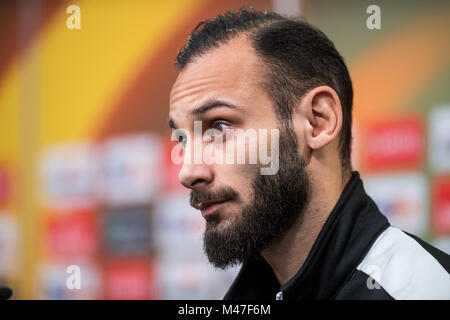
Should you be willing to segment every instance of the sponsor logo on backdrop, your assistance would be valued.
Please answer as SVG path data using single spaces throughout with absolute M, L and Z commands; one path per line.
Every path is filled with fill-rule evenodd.
M 41 160 L 41 178 L 43 197 L 44 202 L 53 206 L 70 206 L 93 201 L 95 160 L 92 146 L 86 142 L 74 142 L 55 145 L 48 148 L 43 152 Z
M 367 193 L 371 196 L 378 206 L 381 212 L 386 215 L 389 221 L 392 225 L 401 229 L 420 236 L 426 232 L 428 225 L 428 202 L 427 197 L 428 191 L 428 185 L 425 177 L 421 172 L 416 173 L 392 174 L 387 175 L 367 176 L 364 180 L 364 186 Z
M 156 281 L 154 271 L 154 267 L 152 263 L 149 259 L 126 259 L 128 260 L 114 261 L 110 261 L 106 263 L 104 272 L 105 286 L 105 298 L 114 300 L 118 299 L 122 299 L 126 300 L 131 299 L 142 300 L 153 299 L 157 299 L 156 292 Z
M 433 182 L 433 198 L 432 219 L 432 223 L 433 231 L 438 234 L 450 234 L 450 174 L 445 176 L 436 177 Z
M 104 212 L 102 216 L 103 222 L 103 241 L 106 251 L 110 255 L 144 255 L 149 254 L 151 247 L 151 232 L 150 207 L 143 207 L 141 208 L 115 209 Z
M 435 107 L 431 112 L 429 120 L 430 153 L 429 153 L 431 169 L 436 172 L 450 172 L 450 105 L 449 105 Z
M 424 133 L 422 119 L 419 117 L 409 117 L 390 121 L 369 124 L 365 130 L 364 143 L 360 144 L 362 154 L 365 166 L 367 170 L 397 169 L 420 169 L 424 152 Z
M 93 256 L 98 252 L 99 246 L 99 239 L 98 241 L 99 232 L 97 222 L 97 216 L 92 208 L 72 208 L 64 211 L 52 210 L 45 211 L 44 222 L 44 236 L 45 250 L 49 256 L 56 258 L 66 257 L 67 258 L 85 258 Z
M 162 146 L 160 140 L 154 136 L 146 134 L 141 134 L 137 135 L 123 136 L 108 139 L 102 146 L 100 150 L 98 168 L 99 179 L 101 183 L 99 187 L 101 199 L 107 206 L 144 205 L 150 203 L 154 198 L 164 178 L 164 173 L 161 169 L 162 163 Z
M 0 278 L 15 275 L 18 270 L 17 265 L 19 262 L 18 230 L 19 231 L 16 217 L 12 213 L 8 211 L 4 211 L 0 210 Z

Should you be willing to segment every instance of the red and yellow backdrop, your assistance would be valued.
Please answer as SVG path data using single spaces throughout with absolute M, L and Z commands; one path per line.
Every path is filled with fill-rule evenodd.
M 170 138 L 167 121 L 169 91 L 177 73 L 172 65 L 176 54 L 199 21 L 242 6 L 251 6 L 263 10 L 283 10 L 294 15 L 299 13 L 326 33 L 334 42 L 348 64 L 355 90 L 354 109 L 355 134 L 354 165 L 368 178 L 374 193 L 383 181 L 395 181 L 393 185 L 414 181 L 419 187 L 404 194 L 404 202 L 392 202 L 380 193 L 380 205 L 408 228 L 442 248 L 449 250 L 450 214 L 449 167 L 431 161 L 434 148 L 443 149 L 449 140 L 450 124 L 441 119 L 441 127 L 448 125 L 447 137 L 436 142 L 430 141 L 432 120 L 448 118 L 450 103 L 450 5 L 444 1 L 308 1 L 180 0 L 158 1 L 68 1 L 43 0 L 39 1 L 5 1 L 0 4 L 0 174 L 0 252 L 0 281 L 13 287 L 17 299 L 50 298 L 171 298 L 196 293 L 199 298 L 221 297 L 233 273 L 214 285 L 202 276 L 196 261 L 183 261 L 184 271 L 177 270 L 176 254 L 171 258 L 161 252 L 166 244 L 158 245 L 159 222 L 154 222 L 148 230 L 150 246 L 139 253 L 116 255 L 117 248 L 109 250 L 109 228 L 120 228 L 123 219 L 114 206 L 91 200 L 61 208 L 45 195 L 45 158 L 53 148 L 81 143 L 92 146 L 93 153 L 105 149 L 111 139 L 119 139 L 125 153 L 128 145 L 123 139 L 150 135 L 161 154 L 162 163 L 149 168 L 156 172 L 167 172 L 165 176 L 151 175 L 163 181 L 155 192 L 159 195 L 149 203 L 128 203 L 118 209 L 140 221 L 139 209 L 156 216 L 156 210 L 188 211 L 181 205 L 168 209 L 160 209 L 159 197 L 170 203 L 186 201 L 186 192 L 171 186 L 175 168 L 169 168 L 165 146 Z M 66 293 L 65 274 L 58 275 L 62 266 L 79 263 L 88 266 L 85 294 Z M 381 10 L 381 30 L 368 30 L 366 8 L 376 2 Z M 90 249 L 72 259 L 71 251 L 54 245 L 52 241 L 72 241 Z M 80 29 L 69 29 L 65 24 L 71 13 L 66 11 L 71 4 L 80 7 Z M 150 283 L 131 292 L 120 291 L 123 284 L 143 282 Z M 63 240 L 70 228 L 79 228 L 73 238 Z M 197 220 L 186 223 L 198 233 L 202 226 L 191 227 Z M 416 200 L 421 209 L 409 208 Z M 115 221 L 105 220 L 104 215 L 114 216 Z M 446 135 L 444 128 L 437 136 Z M 445 153 L 437 161 L 445 161 Z

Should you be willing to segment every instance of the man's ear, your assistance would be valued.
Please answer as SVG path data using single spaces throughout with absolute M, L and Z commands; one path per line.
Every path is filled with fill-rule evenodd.
M 313 89 L 305 94 L 297 107 L 296 111 L 301 113 L 303 115 L 305 123 L 304 139 L 311 151 L 321 149 L 338 138 L 342 125 L 342 109 L 340 100 L 336 92 L 331 87 L 325 86 L 321 86 Z

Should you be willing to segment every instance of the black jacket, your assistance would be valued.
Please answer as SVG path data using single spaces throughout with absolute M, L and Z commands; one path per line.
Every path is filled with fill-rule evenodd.
M 352 176 L 314 243 L 303 265 L 293 277 L 281 287 L 269 265 L 263 259 L 244 263 L 238 275 L 225 296 L 225 300 L 244 299 L 283 299 L 287 300 L 310 299 L 450 299 L 450 256 L 426 243 L 420 239 L 391 226 L 385 216 L 381 214 L 377 206 L 364 190 L 363 184 L 357 172 L 353 172 Z

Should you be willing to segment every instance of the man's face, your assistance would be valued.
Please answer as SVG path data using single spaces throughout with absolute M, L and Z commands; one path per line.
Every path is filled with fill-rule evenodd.
M 197 163 L 184 161 L 179 174 L 179 181 L 186 187 L 191 189 L 191 205 L 201 210 L 206 222 L 206 228 L 204 236 L 204 249 L 211 263 L 221 268 L 244 261 L 257 255 L 280 235 L 292 219 L 300 214 L 308 199 L 309 185 L 308 177 L 303 160 L 298 152 L 297 140 L 291 128 L 279 122 L 271 100 L 261 84 L 263 79 L 263 67 L 247 40 L 243 37 L 239 37 L 191 62 L 179 75 L 171 91 L 169 116 L 173 126 L 186 132 L 186 150 L 195 148 L 195 140 L 205 143 L 202 138 L 194 136 L 194 121 L 201 121 L 203 132 L 208 129 L 217 129 L 216 136 L 224 142 L 219 146 L 225 154 L 237 154 L 237 148 L 245 149 L 245 163 Z M 229 134 L 226 129 L 254 130 L 259 133 L 261 129 L 266 129 L 269 151 L 275 142 L 279 144 L 279 171 L 273 175 L 261 175 L 261 163 L 249 164 L 250 139 L 243 146 L 236 143 L 240 133 Z M 272 141 L 270 135 L 271 129 L 279 130 L 279 141 Z M 192 159 L 192 153 L 184 156 Z

